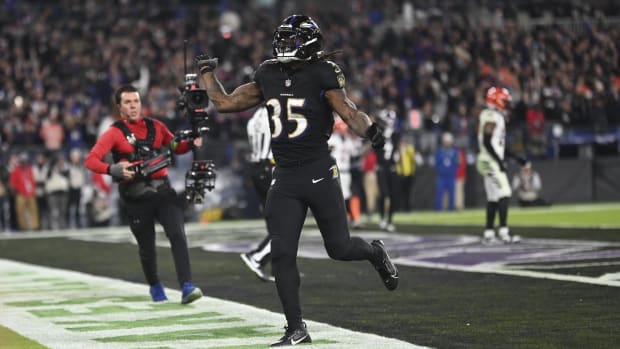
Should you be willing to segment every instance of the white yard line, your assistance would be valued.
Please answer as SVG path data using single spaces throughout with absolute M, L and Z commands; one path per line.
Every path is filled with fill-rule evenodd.
M 246 305 L 209 297 L 205 297 L 188 306 L 179 305 L 180 292 L 170 289 L 166 289 L 170 302 L 153 304 L 148 296 L 148 287 L 144 285 L 103 277 L 0 259 L 0 324 L 51 349 L 97 349 L 174 348 L 194 349 L 227 346 L 236 347 L 252 345 L 264 347 L 282 335 L 283 315 Z M 370 348 L 424 348 L 406 342 L 371 334 L 356 332 L 312 321 L 306 321 L 314 343 L 303 348 L 341 348 L 345 349 Z

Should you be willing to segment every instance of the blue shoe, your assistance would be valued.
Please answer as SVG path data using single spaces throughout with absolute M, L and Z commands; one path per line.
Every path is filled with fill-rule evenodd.
M 165 293 L 164 287 L 163 287 L 162 283 L 158 283 L 156 284 L 151 286 L 150 288 L 150 292 L 153 302 L 158 302 L 167 301 L 168 299 Z
M 187 282 L 183 283 L 181 304 L 189 304 L 202 297 L 203 295 L 202 291 L 198 287 L 194 286 L 191 282 Z

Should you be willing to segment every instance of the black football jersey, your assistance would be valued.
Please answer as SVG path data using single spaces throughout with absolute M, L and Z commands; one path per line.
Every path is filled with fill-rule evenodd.
M 325 94 L 327 90 L 344 88 L 345 78 L 339 66 L 332 62 L 323 60 L 307 63 L 299 69 L 292 69 L 274 60 L 267 60 L 260 65 L 255 73 L 254 80 L 258 85 L 263 95 L 269 114 L 269 123 L 272 136 L 272 152 L 277 165 L 284 167 L 307 163 L 325 156 L 329 156 L 327 141 L 331 135 L 334 121 L 333 110 L 326 100 Z

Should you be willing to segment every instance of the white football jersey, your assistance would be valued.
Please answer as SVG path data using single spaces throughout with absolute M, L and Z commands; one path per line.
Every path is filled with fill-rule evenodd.
M 338 168 L 341 172 L 346 172 L 350 171 L 351 165 L 351 158 L 357 155 L 359 151 L 359 147 L 355 139 L 349 136 L 344 136 L 334 132 L 331 136 L 328 141 L 328 145 L 331 151 L 331 155 L 336 161 Z
M 504 159 L 505 148 L 506 126 L 504 116 L 498 111 L 491 109 L 484 109 L 479 116 L 478 138 L 479 156 L 493 159 L 483 144 L 484 130 L 486 123 L 494 123 L 496 125 L 491 137 L 491 144 L 500 159 Z
M 268 114 L 267 110 L 264 106 L 257 109 L 253 115 L 248 121 L 247 126 L 247 131 L 249 143 L 251 148 L 250 161 L 253 162 L 258 162 L 267 159 L 274 159 L 271 150 L 271 133 L 269 125 Z

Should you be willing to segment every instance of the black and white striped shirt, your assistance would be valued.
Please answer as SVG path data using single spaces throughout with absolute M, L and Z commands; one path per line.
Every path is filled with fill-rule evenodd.
M 268 114 L 266 107 L 262 106 L 256 110 L 253 116 L 249 120 L 247 124 L 247 131 L 249 143 L 251 148 L 250 161 L 253 162 L 258 162 L 269 159 L 270 161 L 273 157 L 271 150 L 271 133 L 269 125 Z

